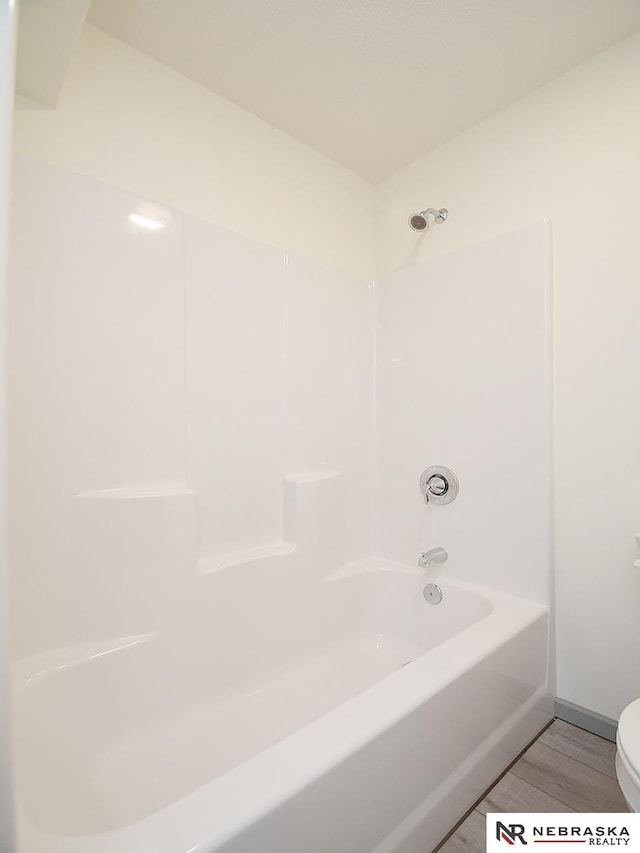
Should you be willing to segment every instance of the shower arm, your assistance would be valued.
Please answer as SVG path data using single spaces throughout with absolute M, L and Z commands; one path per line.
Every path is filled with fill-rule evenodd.
M 432 215 L 437 223 L 443 223 L 447 216 L 447 212 L 443 209 L 437 210 L 432 208 L 428 208 L 428 209 L 421 211 L 421 214 L 426 217 L 430 214 Z

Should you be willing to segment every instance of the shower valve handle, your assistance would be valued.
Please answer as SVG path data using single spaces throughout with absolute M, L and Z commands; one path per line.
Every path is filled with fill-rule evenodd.
M 431 466 L 422 473 L 420 480 L 420 489 L 427 504 L 432 503 L 439 505 L 445 505 L 452 502 L 458 494 L 459 486 L 457 478 L 451 469 L 444 466 Z

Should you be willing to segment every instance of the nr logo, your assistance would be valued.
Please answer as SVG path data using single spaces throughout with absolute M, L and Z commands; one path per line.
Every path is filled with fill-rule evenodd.
M 521 824 L 510 824 L 506 825 L 499 821 L 496 821 L 496 836 L 497 840 L 506 842 L 511 845 L 515 844 L 516 839 L 526 846 L 527 842 L 524 837 L 525 827 Z

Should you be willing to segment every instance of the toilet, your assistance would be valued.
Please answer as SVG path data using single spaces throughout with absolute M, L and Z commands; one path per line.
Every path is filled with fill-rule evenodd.
M 617 749 L 615 762 L 616 772 L 619 784 L 628 806 L 632 812 L 640 812 L 640 699 L 637 699 L 626 707 L 621 714 L 617 731 Z

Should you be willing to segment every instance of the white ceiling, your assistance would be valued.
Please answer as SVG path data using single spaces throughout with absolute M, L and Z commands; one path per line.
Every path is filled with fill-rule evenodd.
M 640 28 L 640 0 L 368 0 L 93 0 L 88 19 L 91 23 L 216 92 L 366 178 L 377 181 L 456 134 Z
M 54 3 L 48 3 L 41 0 L 24 0 L 20 3 L 16 71 L 16 93 L 44 106 L 55 107 L 72 56 L 81 33 L 91 0 L 58 0 Z

